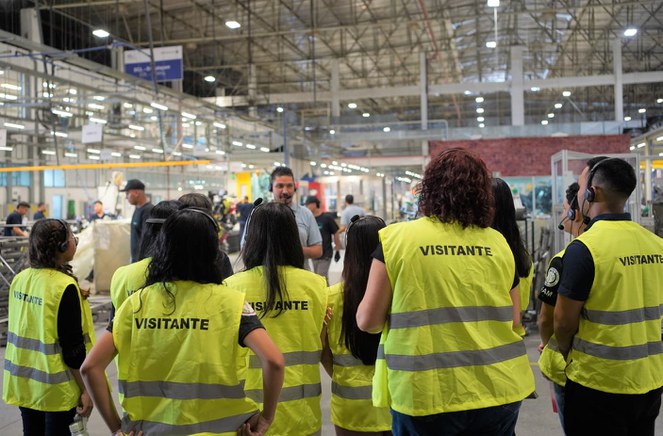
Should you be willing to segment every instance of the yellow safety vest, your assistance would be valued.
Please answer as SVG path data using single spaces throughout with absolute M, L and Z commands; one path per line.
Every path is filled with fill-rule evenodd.
M 567 378 L 586 387 L 609 393 L 626 394 L 642 394 L 663 386 L 663 343 L 660 330 L 663 317 L 663 239 L 631 221 L 600 220 L 576 239 L 584 244 L 591 253 L 595 268 L 595 276 L 588 298 L 585 303 L 569 356 L 566 371 Z
M 389 404 L 395 411 L 412 416 L 420 416 L 490 407 L 520 401 L 534 390 L 534 377 L 529 365 L 523 340 L 512 329 L 512 304 L 509 294 L 515 273 L 515 265 L 512 252 L 501 234 L 490 228 L 471 227 L 464 229 L 459 224 L 442 224 L 435 218 L 426 218 L 395 224 L 380 230 L 386 268 L 393 291 L 389 320 L 383 330 L 373 385 L 373 399 L 376 406 Z
M 58 334 L 57 319 L 60 303 L 65 290 L 70 285 L 75 286 L 79 297 L 81 313 L 81 324 L 87 353 L 92 348 L 95 336 L 91 313 L 87 301 L 81 298 L 77 282 L 74 278 L 54 269 L 41 269 L 29 268 L 18 274 L 12 282 L 9 293 L 9 315 L 3 384 L 3 400 L 9 404 L 41 411 L 49 412 L 70 410 L 78 405 L 81 391 L 69 367 L 65 364 Z
M 559 352 L 558 345 L 556 338 L 553 334 L 544 348 L 540 356 L 538 361 L 541 372 L 544 376 L 560 386 L 565 386 L 566 382 L 566 376 L 565 371 L 566 363 L 562 354 Z M 551 258 L 550 264 L 555 258 L 562 258 L 565 251 L 564 249 Z
M 112 276 L 110 288 L 111 301 L 116 311 L 126 299 L 139 289 L 145 285 L 146 280 L 151 257 L 139 261 L 118 268 Z
M 147 434 L 215 434 L 234 435 L 239 427 L 257 411 L 257 405 L 245 395 L 243 384 L 238 375 L 238 362 L 245 358 L 246 350 L 238 345 L 239 328 L 245 295 L 222 285 L 197 283 L 189 281 L 168 282 L 168 289 L 174 297 L 174 306 L 168 306 L 170 300 L 161 283 L 154 284 L 134 294 L 119 308 L 114 320 L 113 336 L 118 355 L 118 377 L 119 391 L 123 394 L 122 407 L 127 413 L 123 419 L 122 428 L 126 433 L 133 429 L 143 431 Z
M 281 393 L 274 421 L 268 431 L 268 435 L 308 435 L 319 431 L 321 427 L 321 415 L 320 400 L 321 392 L 319 363 L 322 349 L 321 334 L 327 303 L 327 287 L 325 278 L 303 269 L 286 266 L 279 269 L 284 286 L 287 291 L 287 299 L 283 303 L 283 311 L 279 316 L 274 317 L 278 310 L 269 312 L 261 321 L 272 339 L 284 355 L 286 365 L 284 383 Z M 246 293 L 246 299 L 260 316 L 266 301 L 266 284 L 262 267 L 256 267 L 227 278 L 225 284 Z M 260 363 L 255 355 L 249 351 L 249 368 L 246 379 L 247 395 L 262 405 L 262 375 Z
M 379 432 L 392 430 L 391 415 L 388 407 L 374 407 L 371 400 L 372 396 L 372 380 L 375 368 L 373 365 L 364 365 L 361 360 L 354 357 L 345 345 L 344 339 L 341 335 L 343 310 L 344 292 L 342 282 L 330 288 L 329 295 L 329 305 L 333 311 L 333 315 L 327 327 L 327 338 L 333 357 L 333 366 L 331 408 L 331 419 L 333 424 L 345 429 L 360 432 Z
M 521 315 L 527 308 L 529 304 L 530 290 L 531 285 L 533 278 L 533 263 L 526 277 L 520 277 L 518 288 L 518 292 L 520 301 L 520 309 Z M 526 331 L 522 322 L 522 315 L 521 318 L 521 324 L 513 329 L 519 336 L 523 337 L 526 335 Z

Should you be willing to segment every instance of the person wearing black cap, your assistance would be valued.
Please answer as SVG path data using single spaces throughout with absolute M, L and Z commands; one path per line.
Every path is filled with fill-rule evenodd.
M 332 236 L 334 239 L 334 244 L 336 251 L 334 258 L 337 263 L 340 258 L 340 236 L 339 227 L 332 216 L 327 213 L 323 213 L 320 207 L 320 200 L 314 196 L 308 196 L 305 201 L 306 207 L 313 213 L 322 237 L 322 245 L 323 253 L 321 257 L 312 260 L 313 270 L 316 274 L 323 275 L 329 283 L 328 274 L 331 262 L 333 249 L 332 244 Z
M 131 263 L 135 262 L 139 260 L 139 248 L 145 222 L 149 217 L 153 204 L 150 202 L 145 193 L 145 186 L 139 179 L 131 179 L 120 192 L 125 192 L 127 200 L 130 204 L 136 207 L 133 214 L 131 222 Z
M 21 236 L 26 237 L 29 235 L 24 227 L 15 226 L 23 223 L 23 218 L 27 213 L 30 207 L 29 203 L 21 201 L 17 204 L 16 210 L 7 216 L 6 221 L 7 226 L 4 230 L 4 236 Z

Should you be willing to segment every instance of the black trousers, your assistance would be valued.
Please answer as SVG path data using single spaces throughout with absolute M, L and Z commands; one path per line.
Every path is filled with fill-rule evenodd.
M 56 412 L 45 412 L 22 407 L 19 407 L 21 414 L 23 425 L 23 436 L 66 436 L 70 435 L 69 425 L 73 423 L 76 412 L 75 408 L 68 411 Z
M 614 394 L 598 391 L 567 380 L 565 391 L 564 418 L 564 429 L 567 436 L 574 436 L 579 435 L 586 436 L 599 435 L 622 436 L 654 436 L 655 426 L 655 421 L 659 413 L 663 388 L 659 388 L 644 394 Z

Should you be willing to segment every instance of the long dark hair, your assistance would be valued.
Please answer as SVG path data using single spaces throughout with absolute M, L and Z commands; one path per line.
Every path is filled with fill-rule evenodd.
M 172 303 L 174 312 L 174 298 L 168 287 L 168 282 L 179 280 L 185 280 L 205 284 L 211 283 L 220 284 L 222 280 L 222 272 L 217 258 L 218 252 L 218 243 L 217 230 L 213 219 L 208 213 L 198 209 L 187 208 L 172 213 L 165 221 L 161 231 L 156 239 L 152 259 L 149 266 L 145 287 L 158 283 L 162 284 Z
M 343 272 L 344 301 L 342 319 L 342 328 L 339 341 L 343 340 L 346 346 L 351 352 L 353 356 L 359 359 L 366 365 L 374 365 L 380 338 L 380 334 L 371 334 L 361 331 L 358 327 L 356 321 L 356 314 L 358 306 L 364 296 L 372 260 L 372 255 L 379 242 L 378 231 L 386 226 L 381 218 L 374 216 L 367 216 L 351 222 L 346 233 L 346 249 Z
M 173 200 L 167 200 L 157 203 L 151 210 L 150 215 L 146 223 L 140 242 L 138 259 L 141 260 L 152 255 L 154 244 L 163 224 L 163 221 L 180 208 L 180 202 Z
M 515 259 L 516 267 L 519 277 L 526 277 L 529 273 L 532 261 L 522 239 L 519 228 L 516 221 L 515 208 L 512 195 L 511 190 L 506 182 L 499 178 L 493 178 L 492 185 L 495 208 L 495 214 L 491 227 L 501 233 L 505 238 L 510 247 Z
M 245 231 L 245 244 L 241 254 L 246 270 L 259 266 L 263 266 L 267 295 L 267 306 L 260 316 L 263 317 L 274 308 L 275 302 L 287 300 L 287 291 L 284 286 L 283 280 L 279 272 L 279 266 L 292 266 L 298 268 L 302 268 L 304 264 L 304 257 L 294 213 L 290 207 L 282 203 L 272 202 L 254 208 L 249 227 Z M 279 310 L 274 316 L 278 316 L 283 310 Z
M 71 265 L 67 263 L 61 265 L 57 261 L 56 256 L 59 251 L 59 246 L 68 241 L 71 233 L 69 226 L 64 221 L 56 219 L 43 219 L 35 222 L 29 236 L 29 259 L 30 267 L 35 268 L 48 268 L 57 270 L 77 280 L 77 277 L 73 274 Z

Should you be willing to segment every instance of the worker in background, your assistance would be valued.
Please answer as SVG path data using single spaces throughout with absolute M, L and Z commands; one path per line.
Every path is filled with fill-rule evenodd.
M 353 216 L 358 215 L 361 217 L 365 216 L 365 211 L 360 207 L 354 204 L 354 196 L 350 194 L 345 196 L 345 207 L 341 213 L 341 232 L 345 231 L 350 222 L 350 220 Z
M 112 328 L 112 335 L 103 335 L 82 366 L 81 370 L 90 394 L 109 429 L 115 435 L 134 430 L 150 434 L 234 433 L 263 435 L 273 420 L 283 380 L 284 366 L 283 357 L 268 335 L 242 293 L 221 285 L 221 271 L 215 257 L 218 252 L 217 222 L 206 212 L 199 209 L 187 208 L 174 213 L 164 222 L 156 243 L 145 286 L 126 300 L 117 311 Z M 245 393 L 242 380 L 247 368 L 241 363 L 246 352 L 243 347 L 249 347 L 257 357 L 257 366 L 262 368 L 265 384 L 260 386 L 264 407 L 261 412 Z M 118 376 L 125 418 L 120 419 L 108 388 L 104 371 L 116 354 L 118 358 Z
M 17 205 L 15 211 L 9 214 L 6 219 L 6 223 L 7 225 L 4 229 L 4 236 L 16 236 L 27 237 L 28 233 L 25 227 L 21 225 L 25 216 L 26 216 L 30 207 L 29 203 L 21 201 Z
M 417 220 L 393 224 L 379 231 L 380 243 L 374 255 L 365 295 L 357 311 L 357 325 L 361 330 L 371 333 L 382 332 L 373 385 L 373 403 L 377 406 L 391 406 L 394 434 L 440 435 L 449 434 L 488 434 L 498 436 L 513 436 L 522 400 L 534 391 L 534 379 L 522 338 L 512 330 L 513 304 L 509 293 L 519 282 L 513 254 L 503 235 L 490 227 L 494 212 L 491 177 L 483 161 L 467 150 L 449 149 L 434 157 L 426 169 L 421 185 L 419 206 L 423 217 Z
M 270 190 L 273 194 L 275 202 L 282 203 L 290 207 L 294 213 L 298 229 L 299 238 L 303 251 L 305 259 L 315 259 L 323 255 L 322 244 L 322 238 L 315 218 L 308 208 L 298 205 L 294 198 L 297 188 L 295 183 L 294 176 L 291 169 L 287 167 L 279 166 L 270 175 Z
M 37 220 L 46 218 L 45 212 L 46 210 L 46 206 L 44 202 L 39 202 L 37 208 L 37 210 L 32 218 L 36 221 Z
M 325 277 L 329 283 L 328 273 L 330 268 L 332 257 L 335 249 L 334 259 L 337 263 L 340 259 L 340 230 L 333 217 L 327 213 L 323 213 L 320 207 L 320 200 L 314 196 L 308 196 L 305 202 L 306 207 L 311 211 L 317 223 L 322 239 L 322 246 L 323 252 L 322 256 L 316 259 L 312 259 L 313 269 L 314 272 Z M 334 242 L 334 247 L 332 247 L 332 237 Z
M 660 409 L 663 386 L 663 342 L 661 338 L 661 322 L 663 318 L 663 239 L 631 220 L 630 214 L 624 212 L 626 203 L 638 182 L 633 166 L 621 159 L 609 158 L 584 169 L 579 178 L 578 202 L 586 227 L 584 232 L 567 246 L 562 259 L 563 268 L 554 315 L 554 330 L 559 350 L 566 360 L 566 375 L 564 417 L 565 433 L 570 436 L 596 434 L 654 436 L 655 421 Z
M 391 415 L 388 407 L 374 407 L 372 403 L 372 383 L 379 343 L 380 335 L 363 332 L 358 328 L 356 321 L 356 310 L 364 295 L 371 265 L 373 253 L 379 242 L 378 231 L 386 226 L 380 217 L 368 216 L 361 218 L 357 215 L 349 225 L 346 235 L 346 249 L 342 276 L 343 280 L 329 289 L 329 305 L 332 310 L 332 316 L 327 326 L 326 342 L 322 357 L 323 366 L 332 379 L 331 419 L 336 429 L 337 436 L 361 435 L 366 433 L 381 435 L 391 434 Z
M 94 202 L 93 209 L 93 213 L 89 215 L 88 220 L 90 222 L 92 222 L 96 220 L 103 220 L 106 216 L 106 215 L 103 208 L 103 203 L 99 200 L 98 200 Z
M 499 178 L 493 178 L 492 185 L 495 207 L 493 222 L 491 227 L 501 233 L 505 238 L 513 254 L 516 264 L 516 270 L 520 280 L 517 288 L 511 289 L 511 296 L 514 303 L 514 330 L 521 336 L 525 336 L 526 332 L 522 322 L 522 313 L 528 308 L 530 291 L 533 275 L 533 262 L 523 242 L 516 219 L 515 208 L 511 189 L 505 181 Z
M 247 220 L 250 215 L 253 208 L 253 204 L 249 200 L 248 196 L 244 196 L 243 200 L 237 204 L 236 208 L 236 212 L 239 216 L 238 218 L 240 225 L 240 238 L 243 235 Z
M 64 220 L 44 219 L 34 223 L 29 241 L 29 256 L 30 268 L 23 270 L 13 280 L 9 291 L 7 337 L 3 381 L 3 401 L 20 408 L 24 435 L 70 435 L 69 426 L 74 420 L 76 414 L 86 417 L 92 412 L 92 402 L 85 388 L 79 370 L 95 339 L 95 331 L 89 305 L 82 295 L 69 263 L 76 253 L 77 240 Z
M 542 374 L 551 381 L 558 415 L 563 428 L 564 425 L 564 387 L 566 383 L 566 376 L 564 372 L 566 364 L 557 347 L 557 342 L 553 335 L 554 331 L 553 323 L 554 309 L 557 299 L 557 292 L 562 270 L 562 258 L 564 253 L 564 249 L 552 257 L 547 270 L 544 284 L 537 298 L 542 302 L 537 322 L 541 339 L 539 350 L 541 354 L 538 362 Z M 558 228 L 570 234 L 575 238 L 583 231 L 585 226 L 580 213 L 577 198 L 579 187 L 578 183 L 574 182 L 566 189 L 566 196 L 563 203 L 563 216 Z M 591 160 L 587 164 L 592 166 L 596 163 Z
M 286 363 L 286 373 L 283 389 L 270 434 L 275 436 L 310 435 L 320 431 L 322 422 L 320 401 L 321 393 L 319 362 L 322 346 L 321 337 L 327 302 L 327 286 L 324 278 L 302 268 L 304 261 L 303 250 L 293 243 L 298 233 L 297 223 L 291 208 L 277 201 L 255 207 L 250 223 L 247 227 L 245 245 L 240 254 L 246 270 L 230 277 L 223 283 L 231 288 L 243 291 L 247 300 L 258 314 L 271 337 L 284 355 Z M 254 356 L 250 354 L 246 385 L 247 395 L 259 403 L 263 402 L 262 389 L 263 381 Z
M 131 179 L 120 192 L 126 192 L 126 197 L 128 202 L 135 207 L 131 222 L 131 237 L 130 241 L 131 255 L 131 262 L 135 262 L 139 260 L 138 253 L 140 242 L 144 227 L 145 222 L 148 218 L 151 210 L 153 206 L 145 194 L 145 186 L 139 179 Z

